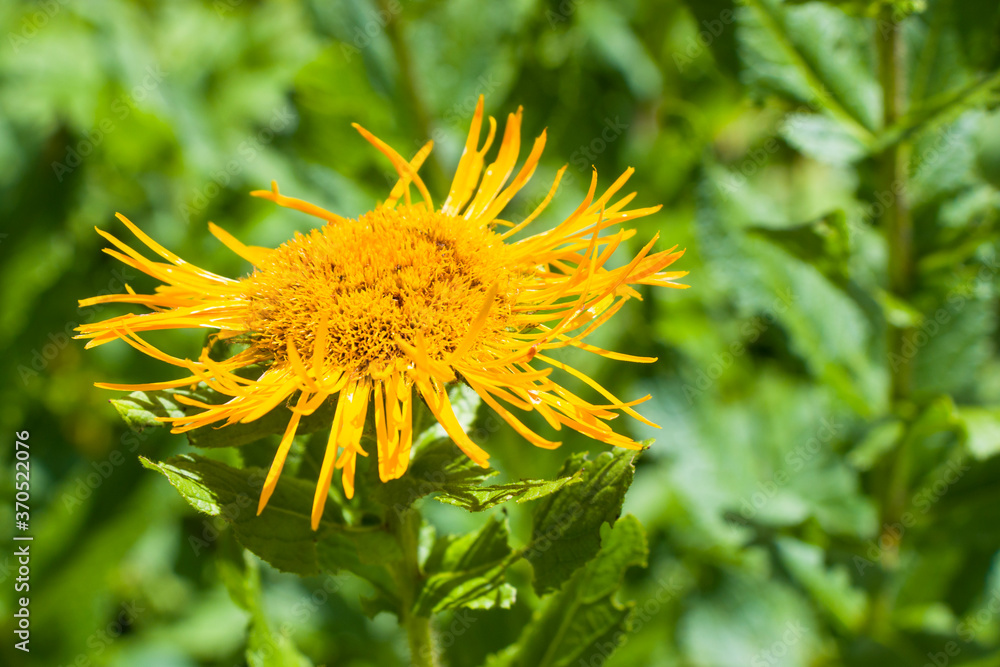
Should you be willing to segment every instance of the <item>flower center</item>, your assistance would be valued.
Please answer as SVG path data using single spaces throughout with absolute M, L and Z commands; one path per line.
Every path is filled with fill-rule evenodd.
M 506 328 L 514 295 L 510 287 L 511 271 L 507 264 L 508 249 L 496 233 L 482 224 L 415 206 L 392 209 L 379 208 L 347 223 L 332 223 L 293 238 L 274 251 L 243 283 L 245 297 L 250 305 L 247 325 L 257 347 L 267 350 L 277 362 L 286 360 L 288 342 L 294 344 L 301 357 L 309 360 L 315 352 L 318 330 L 325 322 L 325 364 L 377 377 L 405 363 L 405 356 L 394 341 L 396 336 L 413 345 L 419 337 L 432 359 L 442 359 L 455 350 L 478 315 L 494 282 L 500 285 L 487 321 L 476 342 L 489 341 Z

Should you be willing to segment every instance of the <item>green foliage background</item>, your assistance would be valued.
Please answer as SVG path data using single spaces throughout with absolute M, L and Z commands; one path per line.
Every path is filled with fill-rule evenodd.
M 1000 360 L 997 355 L 997 228 L 1000 209 L 1000 6 L 993 0 L 786 2 L 778 0 L 424 2 L 420 1 L 0 2 L 0 311 L 3 535 L 13 534 L 13 432 L 30 430 L 32 486 L 31 656 L 13 650 L 13 547 L 0 550 L 2 664 L 178 666 L 242 664 L 248 647 L 276 640 L 280 664 L 405 665 L 407 648 L 392 616 L 367 617 L 358 598 L 370 589 L 348 575 L 300 579 L 251 560 L 240 568 L 223 522 L 195 513 L 158 474 L 138 462 L 194 451 L 184 438 L 155 430 L 131 433 L 92 382 L 168 379 L 170 370 L 119 344 L 86 352 L 65 333 L 87 318 L 114 314 L 76 310 L 76 299 L 133 284 L 140 292 L 152 286 L 105 255 L 95 225 L 124 237 L 117 210 L 190 262 L 235 277 L 248 268 L 206 232 L 211 219 L 247 243 L 272 247 L 315 221 L 246 195 L 276 179 L 284 191 L 346 215 L 359 215 L 385 196 L 395 178 L 387 162 L 349 127 L 358 121 L 407 155 L 431 136 L 437 144 L 425 170 L 433 192 L 447 187 L 478 95 L 498 119 L 524 104 L 526 138 L 549 128 L 543 167 L 504 217 L 517 220 L 544 193 L 560 165 L 571 165 L 545 226 L 579 204 L 594 163 L 605 186 L 631 164 L 638 205 L 665 204 L 660 214 L 638 221 L 632 251 L 658 231 L 660 248 L 681 244 L 692 290 L 648 290 L 593 339 L 597 345 L 660 357 L 652 367 L 609 363 L 582 354 L 565 357 L 627 398 L 653 394 L 644 411 L 662 430 L 622 424 L 632 435 L 657 441 L 640 460 L 624 507 L 646 527 L 649 566 L 629 568 L 621 598 L 636 601 L 629 631 L 608 665 L 1000 665 Z M 519 596 L 511 609 L 462 610 L 442 616 L 450 665 L 477 665 L 521 635 L 539 604 L 525 563 L 507 573 Z M 505 479 L 553 478 L 569 453 L 605 447 L 571 435 L 560 452 L 537 451 L 484 413 L 478 438 Z M 453 534 L 479 530 L 483 516 L 423 500 L 432 523 Z M 521 505 L 507 507 L 514 541 L 526 542 L 532 527 Z M 201 337 L 179 333 L 161 339 L 180 355 L 196 355 Z M 261 637 L 260 627 L 290 627 L 289 636 Z M 234 449 L 210 453 L 234 461 Z

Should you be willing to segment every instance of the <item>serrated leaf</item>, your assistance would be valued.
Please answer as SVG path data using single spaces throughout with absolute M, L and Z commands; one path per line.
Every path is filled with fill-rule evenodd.
M 836 211 L 819 219 L 792 226 L 776 227 L 754 225 L 745 228 L 747 232 L 780 247 L 793 256 L 816 267 L 823 274 L 835 282 L 843 281 L 847 275 L 850 250 L 849 231 L 847 227 L 846 217 L 842 211 Z
M 132 431 L 141 432 L 146 428 L 153 427 L 165 427 L 165 423 L 158 420 L 157 417 L 181 417 L 185 415 L 183 406 L 172 399 L 172 392 L 160 391 L 150 392 L 136 391 L 122 398 L 110 399 L 110 403 L 114 406 L 121 418 Z
M 912 205 L 916 207 L 950 199 L 957 193 L 977 184 L 976 165 L 976 152 L 980 127 L 984 114 L 974 110 L 951 117 L 949 121 L 937 125 L 933 131 L 925 131 L 914 140 L 910 184 Z M 964 110 L 963 104 L 957 103 L 956 113 Z
M 845 15 L 842 11 L 819 3 L 797 6 L 787 6 L 776 0 L 748 0 L 745 6 L 738 8 L 738 38 L 746 82 L 761 91 L 776 93 L 825 111 L 860 142 L 868 144 L 881 121 L 881 98 L 871 61 L 869 44 L 870 34 L 863 20 Z
M 832 165 L 849 165 L 869 155 L 870 146 L 861 140 L 843 124 L 829 116 L 818 114 L 793 113 L 788 115 L 781 127 L 781 133 L 787 142 L 805 155 Z
M 245 658 L 249 667 L 312 667 L 313 663 L 296 648 L 289 636 L 273 630 L 264 611 L 258 562 L 247 553 L 245 555 L 243 567 L 233 561 L 219 559 L 218 564 L 220 577 L 227 584 L 232 600 L 251 615 Z
M 613 526 L 604 526 L 601 531 L 599 551 L 595 558 L 578 571 L 559 592 L 546 599 L 515 645 L 487 661 L 486 667 L 568 667 L 580 664 L 600 664 L 615 649 L 619 635 L 627 631 L 632 604 L 622 604 L 616 598 L 626 571 L 633 566 L 645 567 L 648 553 L 644 529 L 635 517 L 626 514 Z
M 525 480 L 483 487 L 457 484 L 443 486 L 435 498 L 441 502 L 461 507 L 472 512 L 480 512 L 510 501 L 521 503 L 540 499 L 550 495 L 569 485 L 580 481 L 580 476 L 570 476 L 549 480 Z
M 302 575 L 319 574 L 315 548 L 316 536 L 308 523 L 314 487 L 301 480 L 281 478 L 264 512 L 257 517 L 256 509 L 266 472 L 258 468 L 236 469 L 217 461 L 198 456 L 184 455 L 156 463 L 140 456 L 142 465 L 163 474 L 181 495 L 198 511 L 221 518 L 231 525 L 238 540 L 249 550 L 278 569 Z
M 776 320 L 788 335 L 787 349 L 803 360 L 813 374 L 835 389 L 862 416 L 883 412 L 889 378 L 882 353 L 875 354 L 875 342 L 881 335 L 856 299 L 810 264 L 806 263 L 772 243 L 741 233 L 748 226 L 786 227 L 795 224 L 782 213 L 781 205 L 775 199 L 748 187 L 736 189 L 726 197 L 725 174 L 711 168 L 701 191 L 698 216 L 704 238 L 705 254 L 721 289 L 727 290 L 742 313 L 756 315 L 763 313 Z
M 915 382 L 923 396 L 941 393 L 958 394 L 975 387 L 980 378 L 980 371 L 992 354 L 990 339 L 996 328 L 994 298 L 984 289 L 977 292 L 973 286 L 972 292 L 962 292 L 957 288 L 944 297 L 936 307 L 926 310 L 934 316 L 926 318 L 918 330 L 907 338 L 905 352 L 915 352 L 913 365 Z
M 417 500 L 429 494 L 452 488 L 458 489 L 475 488 L 480 483 L 497 474 L 497 470 L 481 468 L 464 455 L 450 439 L 438 439 L 421 447 L 415 454 L 405 474 L 401 478 L 382 483 L 378 480 L 374 470 L 368 470 L 369 476 L 365 489 L 371 498 L 391 508 L 397 513 L 402 513 Z
M 411 612 L 418 616 L 426 616 L 446 610 L 464 607 L 489 608 L 496 605 L 508 606 L 514 601 L 513 592 L 504 587 L 503 577 L 506 569 L 512 561 L 513 553 L 508 542 L 509 536 L 506 522 L 490 516 L 483 528 L 471 535 L 439 537 L 423 565 L 426 576 Z
M 697 656 L 698 664 L 715 667 L 734 665 L 768 665 L 772 667 L 796 667 L 818 663 L 817 657 L 820 632 L 814 620 L 812 608 L 800 594 L 782 581 L 738 571 L 726 571 L 710 591 L 705 591 L 685 609 L 677 628 L 678 642 L 687 656 Z
M 865 619 L 867 608 L 867 600 L 864 591 L 852 587 L 849 573 L 843 566 L 836 568 L 827 568 L 824 563 L 824 553 L 822 549 L 789 537 L 779 537 L 774 544 L 784 564 L 795 578 L 824 609 L 845 629 L 856 630 Z
M 534 588 L 540 594 L 554 590 L 571 577 L 574 572 L 594 557 L 601 545 L 601 526 L 605 523 L 613 524 L 620 514 L 624 496 L 633 479 L 636 451 L 619 449 L 613 452 L 602 453 L 593 460 L 588 460 L 585 455 L 573 455 L 563 466 L 559 475 L 565 477 L 579 474 L 581 481 L 558 490 L 537 505 L 533 517 L 531 543 L 525 555 L 534 568 Z
M 256 509 L 266 472 L 259 468 L 236 469 L 220 462 L 202 457 L 185 455 L 159 463 L 140 457 L 142 464 L 165 475 L 170 482 L 194 508 L 209 515 L 221 517 L 231 526 L 238 541 L 250 551 L 279 570 L 305 575 L 347 570 L 369 581 L 392 602 L 395 597 L 394 586 L 384 564 L 399 557 L 398 547 L 384 526 L 360 527 L 351 526 L 335 521 L 337 513 L 328 508 L 317 532 L 311 529 L 310 514 L 315 487 L 313 483 L 287 476 L 281 477 L 263 513 L 257 516 Z
M 482 402 L 478 394 L 469 386 L 459 383 L 448 389 L 449 400 L 456 418 L 462 429 L 468 432 L 472 430 Z M 419 447 L 424 444 L 448 437 L 444 428 L 439 424 L 431 411 L 420 402 L 419 407 L 415 412 L 415 430 L 414 447 Z
M 164 417 L 182 417 L 192 410 L 175 399 L 179 395 L 210 404 L 220 404 L 228 401 L 231 397 L 220 394 L 201 384 L 195 389 L 172 389 L 146 392 L 142 391 L 133 392 L 126 397 L 110 400 L 130 429 L 140 432 L 147 427 L 162 427 L 167 425 L 157 419 Z M 292 413 L 285 405 L 280 405 L 261 417 L 249 423 L 238 423 L 226 426 L 212 425 L 185 432 L 192 445 L 203 448 L 232 447 L 244 445 L 269 435 L 279 434 L 284 432 Z M 336 406 L 336 399 L 332 398 L 323 403 L 313 414 L 301 418 L 297 431 L 298 434 L 308 434 L 331 424 Z
M 364 579 L 373 585 L 377 592 L 376 599 L 380 600 L 380 607 L 398 611 L 397 586 L 387 565 L 401 558 L 400 548 L 393 535 L 380 527 L 368 529 L 360 528 L 346 531 L 335 524 L 322 529 L 316 544 L 317 563 L 323 570 L 332 574 L 344 570 L 348 571 Z
M 358 484 L 359 494 L 391 508 L 399 515 L 417 500 L 427 495 L 453 487 L 457 489 L 474 488 L 497 473 L 496 469 L 479 467 L 459 450 L 426 406 L 418 401 L 414 411 L 414 439 L 411 462 L 406 472 L 401 478 L 383 483 L 379 480 L 375 466 L 359 466 Z M 473 427 L 481 402 L 479 396 L 469 387 L 459 384 L 449 389 L 449 398 L 461 427 L 468 432 L 475 432 Z

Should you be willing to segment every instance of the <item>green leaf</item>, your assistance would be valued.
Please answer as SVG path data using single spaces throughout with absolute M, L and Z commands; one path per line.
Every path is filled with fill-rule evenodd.
M 164 427 L 165 423 L 157 420 L 162 417 L 180 417 L 198 410 L 181 404 L 175 397 L 179 395 L 210 404 L 222 404 L 232 397 L 217 393 L 200 383 L 195 390 L 173 389 L 146 392 L 142 391 L 133 392 L 126 397 L 110 400 L 130 429 L 140 432 L 147 427 Z M 192 445 L 203 448 L 230 447 L 241 446 L 269 435 L 284 433 L 292 413 L 286 406 L 280 405 L 251 423 L 238 423 L 226 426 L 214 425 L 197 428 L 185 433 Z M 307 434 L 331 425 L 337 402 L 331 398 L 320 406 L 314 413 L 301 419 L 297 430 L 297 434 Z
M 824 551 L 819 547 L 788 537 L 780 537 L 774 542 L 779 555 L 791 574 L 828 613 L 845 629 L 856 631 L 865 619 L 867 610 L 867 601 L 864 591 L 852 587 L 848 571 L 842 566 L 828 569 L 824 563 Z
M 345 530 L 343 526 L 332 524 L 321 529 L 316 545 L 317 563 L 323 570 L 332 574 L 346 570 L 366 580 L 376 588 L 376 600 L 367 600 L 368 605 L 378 600 L 379 607 L 389 610 L 399 610 L 397 586 L 387 565 L 402 558 L 399 545 L 394 536 L 380 526 Z
M 478 512 L 493 508 L 508 501 L 520 503 L 536 500 L 550 495 L 569 485 L 580 481 L 581 477 L 573 475 L 552 480 L 525 480 L 483 487 L 457 484 L 443 486 L 440 493 L 435 497 L 439 501 L 464 508 L 469 511 Z
M 303 575 L 318 574 L 320 570 L 316 556 L 316 534 L 311 530 L 309 518 L 314 486 L 303 481 L 282 476 L 264 512 L 258 517 L 256 511 L 266 472 L 258 468 L 236 469 L 217 461 L 198 456 L 183 455 L 159 463 L 140 457 L 142 465 L 163 474 L 181 495 L 198 511 L 223 519 L 231 526 L 239 542 L 256 555 L 280 570 Z
M 132 431 L 141 432 L 148 427 L 165 427 L 165 423 L 158 420 L 159 417 L 183 417 L 185 413 L 183 406 L 172 399 L 175 391 L 135 391 L 123 398 L 110 399 L 110 403 L 114 406 L 125 423 Z
M 698 217 L 704 252 L 719 288 L 724 291 L 745 316 L 765 314 L 767 319 L 776 321 L 788 336 L 787 349 L 802 360 L 813 375 L 835 389 L 860 415 L 880 414 L 885 407 L 888 376 L 882 352 L 875 345 L 882 335 L 859 302 L 817 268 L 772 243 L 742 232 L 747 227 L 786 228 L 801 224 L 784 211 L 780 202 L 749 187 L 729 188 L 724 170 L 710 168 L 700 193 Z
M 894 448 L 904 433 L 904 427 L 901 421 L 895 419 L 878 424 L 871 428 L 865 436 L 849 453 L 847 457 L 848 462 L 857 469 L 865 471 L 872 469 L 882 457 Z
M 910 197 L 914 208 L 947 200 L 963 190 L 977 184 L 976 161 L 980 126 L 986 114 L 976 111 L 964 113 L 936 126 L 935 132 L 927 131 L 918 136 L 913 143 L 911 164 Z
M 565 486 L 543 500 L 535 508 L 530 546 L 525 555 L 534 568 L 534 588 L 540 594 L 557 589 L 579 568 L 592 559 L 600 548 L 603 523 L 614 524 L 620 514 L 625 493 L 631 484 L 634 472 L 634 461 L 638 453 L 632 450 L 618 449 L 613 452 L 602 453 L 593 460 L 588 460 L 585 455 L 574 455 L 561 467 L 560 477 L 579 474 L 581 482 Z
M 395 587 L 385 565 L 400 557 L 398 545 L 385 526 L 353 526 L 335 521 L 339 514 L 328 507 L 318 531 L 311 530 L 310 515 L 315 488 L 314 483 L 288 476 L 281 477 L 263 513 L 258 516 L 255 511 L 266 474 L 261 468 L 237 469 L 213 460 L 197 456 L 178 456 L 158 464 L 141 457 L 144 466 L 161 472 L 191 505 L 201 512 L 224 519 L 231 526 L 238 541 L 253 553 L 280 570 L 302 575 L 312 575 L 324 571 L 331 573 L 347 570 L 367 580 L 392 603 L 395 599 Z
M 982 460 L 992 457 L 1000 453 L 1000 408 L 994 407 L 980 407 L 969 406 L 958 408 L 957 415 L 964 432 L 966 446 L 971 454 L 977 459 Z
M 953 289 L 938 302 L 929 304 L 926 312 L 931 313 L 918 328 L 907 336 L 902 350 L 904 354 L 913 354 L 915 384 L 919 389 L 918 396 L 923 397 L 946 393 L 961 394 L 974 390 L 981 378 L 981 370 L 993 353 L 990 338 L 996 330 L 995 303 L 988 286 L 962 284 Z
M 568 667 L 580 664 L 599 664 L 614 650 L 622 635 L 627 632 L 632 603 L 623 604 L 616 599 L 626 571 L 633 566 L 645 567 L 648 552 L 644 529 L 635 517 L 626 514 L 613 526 L 602 526 L 600 548 L 595 558 L 578 571 L 560 591 L 545 600 L 515 645 L 487 661 L 487 667 Z
M 495 606 L 508 607 L 513 603 L 515 591 L 503 582 L 504 573 L 514 558 L 508 542 L 509 536 L 506 522 L 490 516 L 486 523 L 477 533 L 464 536 L 449 536 L 437 539 L 423 566 L 427 578 L 423 582 L 412 610 L 415 615 L 426 616 L 446 610 L 464 607 L 487 609 Z
M 276 633 L 269 622 L 263 604 L 258 561 L 244 551 L 244 567 L 230 560 L 219 559 L 217 563 L 220 577 L 226 585 L 234 602 L 250 614 L 249 634 L 246 651 L 246 659 L 249 667 L 311 667 L 313 663 L 296 648 L 290 637 L 282 633 Z
M 868 144 L 881 121 L 881 97 L 870 55 L 870 33 L 864 20 L 848 16 L 839 10 L 816 2 L 801 6 L 786 6 L 778 0 L 748 0 L 745 6 L 738 8 L 738 39 L 744 67 L 744 80 L 758 91 L 776 93 L 809 105 L 816 111 L 823 110 L 859 141 Z
M 787 116 L 781 127 L 781 133 L 787 142 L 805 155 L 826 163 L 836 165 L 849 165 L 869 155 L 870 146 L 861 140 L 842 123 L 827 115 L 799 113 L 792 113 Z
M 956 409 L 953 398 L 947 395 L 943 395 L 935 398 L 923 406 L 920 413 L 910 426 L 906 436 L 908 443 L 918 443 L 922 440 L 938 433 L 955 430 L 958 424 Z
M 432 493 L 454 491 L 457 498 L 466 498 L 474 505 L 475 497 L 466 495 L 468 490 L 477 488 L 482 482 L 498 473 L 495 469 L 479 467 L 459 450 L 427 407 L 418 401 L 414 410 L 414 439 L 411 462 L 406 472 L 401 478 L 382 483 L 378 478 L 376 466 L 361 464 L 358 469 L 358 495 L 390 508 L 400 515 L 417 500 Z M 449 388 L 449 398 L 459 423 L 465 431 L 475 436 L 474 426 L 481 400 L 476 392 L 462 383 Z
M 882 309 L 883 314 L 889 324 L 899 328 L 906 328 L 919 324 L 923 318 L 923 314 L 906 301 L 885 289 L 875 289 L 873 297 Z
M 661 94 L 663 84 L 661 71 L 651 56 L 644 41 L 639 38 L 625 19 L 613 6 L 600 3 L 586 3 L 580 5 L 580 27 L 596 57 L 605 61 L 608 66 L 617 70 L 627 83 L 631 92 L 639 99 L 654 99 Z
M 732 665 L 767 665 L 771 667 L 793 667 L 822 664 L 822 638 L 811 607 L 801 595 L 773 576 L 753 576 L 745 571 L 728 569 L 719 574 L 720 579 L 712 589 L 691 600 L 677 626 L 678 641 L 685 655 L 698 658 L 694 664 L 716 667 L 728 667 Z
M 992 40 L 995 33 L 995 23 L 1000 13 L 998 5 L 987 0 L 964 0 L 960 2 L 932 2 L 921 20 L 908 22 L 908 29 L 904 33 L 907 51 L 912 55 L 908 91 L 911 111 L 902 121 L 907 133 L 911 133 L 916 129 L 931 129 L 968 108 L 988 100 L 989 87 L 996 84 L 995 74 L 991 85 L 988 77 L 978 77 L 975 68 L 988 72 L 996 69 L 968 51 L 981 48 L 983 39 Z M 986 81 L 986 89 L 980 87 Z
M 378 480 L 374 470 L 369 470 L 366 489 L 372 498 L 400 513 L 404 511 L 418 499 L 429 494 L 454 489 L 460 491 L 472 488 L 492 476 L 498 474 L 496 470 L 483 468 L 477 465 L 461 452 L 451 440 L 446 438 L 435 440 L 416 449 L 409 468 L 401 478 L 382 483 Z
M 835 281 L 842 281 L 846 278 L 850 253 L 850 243 L 846 217 L 842 211 L 836 211 L 820 219 L 797 225 L 782 227 L 760 226 L 756 225 L 745 228 L 749 234 L 762 238 L 780 247 L 793 256 L 816 267 L 821 273 Z
M 716 63 L 726 74 L 735 77 L 739 69 L 739 62 L 736 50 L 736 39 L 731 25 L 735 20 L 735 8 L 732 0 L 687 0 L 685 4 L 696 20 L 697 31 L 707 30 L 715 39 L 706 40 Z M 674 52 L 674 61 L 682 71 L 690 57 L 684 51 Z M 692 55 L 696 56 L 700 51 L 698 42 L 688 42 L 689 45 L 693 43 L 697 46 L 692 49 Z M 700 34 L 696 39 L 703 39 Z

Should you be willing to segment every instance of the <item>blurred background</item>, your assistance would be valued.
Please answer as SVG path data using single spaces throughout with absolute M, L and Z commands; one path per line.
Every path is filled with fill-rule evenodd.
M 433 193 L 445 191 L 478 96 L 498 119 L 524 105 L 525 141 L 547 128 L 549 140 L 540 170 L 503 217 L 518 221 L 548 188 L 558 167 L 569 164 L 558 198 L 536 227 L 551 225 L 581 201 L 594 164 L 604 188 L 631 165 L 637 206 L 664 204 L 661 213 L 638 221 L 632 252 L 659 232 L 658 250 L 680 244 L 691 290 L 647 290 L 591 341 L 604 347 L 660 357 L 655 365 L 608 363 L 584 354 L 565 356 L 626 399 L 653 394 L 642 412 L 664 428 L 658 432 L 634 422 L 620 428 L 657 441 L 642 458 L 625 506 L 650 533 L 649 568 L 631 570 L 625 590 L 637 605 L 632 630 L 607 665 L 777 666 L 820 665 L 1000 665 L 1000 360 L 997 355 L 997 226 L 1000 207 L 1000 6 L 993 0 L 786 2 L 772 0 L 332 1 L 0 1 L 0 420 L 3 426 L 2 535 L 13 534 L 13 433 L 31 432 L 31 655 L 13 650 L 14 547 L 0 550 L 0 663 L 7 665 L 242 666 L 249 614 L 229 598 L 216 557 L 226 529 L 190 509 L 161 476 L 139 467 L 139 454 L 157 459 L 192 450 L 183 436 L 129 432 L 93 382 L 168 380 L 171 370 L 118 343 L 87 351 L 69 336 L 76 325 L 114 315 L 114 308 L 77 310 L 78 298 L 153 285 L 104 254 L 95 225 L 126 239 L 117 210 L 184 259 L 224 275 L 242 276 L 249 268 L 206 232 L 210 219 L 251 245 L 274 246 L 318 221 L 246 195 L 276 179 L 285 193 L 353 217 L 385 197 L 396 178 L 388 163 L 349 126 L 358 121 L 408 156 L 430 137 L 436 148 L 422 171 Z M 362 614 L 357 580 L 301 580 L 261 565 L 263 612 L 274 626 L 289 622 L 298 649 L 316 665 L 403 665 L 408 652 L 393 617 Z M 445 654 L 450 665 L 477 665 L 520 633 L 535 604 L 524 568 L 509 575 L 522 593 L 513 609 L 463 613 Z M 482 443 L 506 478 L 553 476 L 569 451 L 604 449 L 580 436 L 556 452 L 533 449 L 489 417 Z M 427 500 L 426 513 L 445 530 L 463 531 L 481 519 Z M 197 355 L 202 337 L 191 331 L 171 337 L 175 355 Z M 512 506 L 513 533 L 523 540 L 530 527 Z

